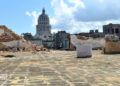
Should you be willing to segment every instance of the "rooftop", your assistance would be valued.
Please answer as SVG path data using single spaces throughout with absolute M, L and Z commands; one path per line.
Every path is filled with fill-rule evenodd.
M 93 51 L 93 55 L 92 58 L 76 58 L 76 54 L 75 51 L 52 51 L 48 52 L 39 52 L 35 54 L 31 53 L 33 52 L 15 53 L 10 53 L 16 56 L 12 58 L 9 58 L 3 57 L 3 55 L 5 53 L 1 53 L 2 56 L 0 56 L 0 80 L 1 78 L 0 85 L 3 86 L 48 86 L 119 86 L 120 84 L 120 56 L 119 54 L 115 55 L 107 55 L 101 54 L 101 51 Z

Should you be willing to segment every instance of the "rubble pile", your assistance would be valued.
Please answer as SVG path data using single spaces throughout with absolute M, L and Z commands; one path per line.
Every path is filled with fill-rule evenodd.
M 116 35 L 106 35 L 105 38 L 106 42 L 118 42 L 119 41 L 119 37 Z
M 107 54 L 115 54 L 120 53 L 120 41 L 118 36 L 114 35 L 106 35 L 105 38 L 105 46 L 103 50 L 104 53 Z
M 4 42 L 13 41 L 14 39 L 15 38 L 7 34 L 3 34 L 1 35 L 0 36 L 0 42 Z
M 15 40 L 20 40 L 22 38 L 14 32 L 5 26 L 3 24 L 1 27 L 0 25 L 0 30 L 1 30 L 5 31 L 1 34 L 0 35 L 0 42 L 7 42 Z
M 77 36 L 78 39 L 83 40 L 88 40 L 89 38 L 90 37 L 81 36 Z
M 0 43 L 0 50 L 5 49 L 8 47 L 4 45 L 5 44 Z
M 31 42 L 26 40 L 22 37 L 21 37 L 5 26 L 3 25 L 1 26 L 0 27 L 0 50 L 3 51 L 15 51 L 13 52 L 18 51 L 47 51 L 47 49 L 45 48 L 43 48 L 34 44 Z

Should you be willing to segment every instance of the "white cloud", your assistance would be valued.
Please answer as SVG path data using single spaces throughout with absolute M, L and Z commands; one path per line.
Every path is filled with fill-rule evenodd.
M 54 10 L 55 14 L 55 16 L 51 18 L 51 23 L 52 21 L 51 25 L 52 23 L 53 28 L 57 28 L 56 31 L 59 27 L 60 30 L 66 30 L 68 32 L 75 33 L 73 32 L 79 31 L 79 25 L 80 27 L 79 23 L 74 20 L 74 15 L 73 14 L 80 9 L 85 9 L 85 7 L 84 3 L 80 0 L 52 0 L 51 4 Z M 66 1 L 68 2 L 65 2 Z
M 27 10 L 26 12 L 26 15 L 31 16 L 31 12 L 30 14 Z
M 55 16 L 72 16 L 72 14 L 80 8 L 85 8 L 85 7 L 84 3 L 80 0 L 51 0 L 51 4 L 55 12 Z M 68 3 L 66 2 L 64 1 L 68 1 Z
M 120 18 L 120 14 L 119 16 L 120 12 L 120 4 L 119 6 L 120 0 L 91 0 L 93 1 L 88 0 L 84 0 L 84 3 L 86 8 L 84 10 L 80 10 L 75 13 L 74 16 L 76 19 L 76 20 L 88 22 L 86 21 L 101 21 L 112 20 Z
M 50 23 L 51 25 L 55 25 L 59 22 L 55 19 L 57 18 L 51 17 L 50 19 Z
M 91 0 L 93 1 L 87 0 L 52 0 L 51 4 L 54 9 L 55 13 L 55 16 L 51 19 L 55 19 L 54 20 L 53 28 L 57 28 L 58 30 L 58 28 L 62 30 L 66 30 L 68 32 L 73 33 L 77 33 L 86 31 L 87 32 L 91 29 L 100 29 L 98 30 L 102 31 L 102 25 L 110 23 L 120 23 L 120 10 L 119 12 L 120 8 L 120 5 L 118 5 L 119 0 L 109 1 L 111 0 Z
M 31 26 L 36 26 L 37 24 L 38 17 L 40 13 L 41 12 L 33 11 L 32 12 L 26 11 L 26 15 L 30 17 L 32 17 L 32 19 L 33 25 Z
M 56 28 L 52 28 L 51 32 L 53 33 L 57 33 L 58 31 L 62 31 L 60 29 Z
M 120 23 L 120 9 L 119 0 L 87 0 L 51 0 L 51 5 L 53 8 L 54 12 L 54 16 L 50 17 L 50 21 L 52 26 L 52 32 L 56 32 L 60 30 L 66 30 L 68 32 L 73 33 L 77 33 L 86 31 L 87 32 L 91 29 L 100 29 L 98 30 L 102 31 L 102 25 L 110 23 Z M 27 10 L 26 15 L 32 17 L 33 25 L 34 27 L 37 23 L 38 16 L 42 13 L 36 11 L 28 12 Z

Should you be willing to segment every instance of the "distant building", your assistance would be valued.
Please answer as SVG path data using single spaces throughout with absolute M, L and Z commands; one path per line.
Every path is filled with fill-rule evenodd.
M 49 48 L 52 48 L 53 46 L 53 40 L 51 32 L 51 28 L 50 21 L 48 16 L 45 12 L 45 8 L 44 10 L 43 8 L 42 13 L 39 17 L 38 19 L 38 23 L 36 27 L 36 32 L 35 36 L 31 36 L 33 35 L 30 33 L 24 33 L 23 35 L 26 40 L 30 40 L 32 43 L 42 46 Z
M 99 30 L 95 29 L 97 30 L 91 30 L 87 33 L 88 32 L 85 33 L 81 33 L 75 35 L 79 36 L 82 36 L 95 38 L 99 38 L 104 37 L 104 35 L 101 31 L 100 33 Z
M 71 45 L 70 40 L 70 34 L 65 32 L 66 31 L 60 31 L 54 35 L 54 48 L 57 49 L 61 49 L 65 50 L 70 49 L 71 46 L 70 43 Z
M 43 40 L 47 40 L 51 38 L 51 27 L 48 15 L 45 13 L 45 8 L 44 10 L 43 8 L 42 13 L 39 17 L 38 19 L 38 23 L 36 27 L 36 33 L 35 38 L 39 38 Z
M 24 33 L 22 34 L 26 40 L 30 40 L 34 39 L 31 33 Z
M 103 27 L 103 32 L 105 35 L 108 34 L 114 34 L 120 37 L 120 24 L 115 24 L 109 23 L 111 24 L 105 25 Z
M 90 30 L 89 32 L 90 34 L 94 34 L 94 30 Z

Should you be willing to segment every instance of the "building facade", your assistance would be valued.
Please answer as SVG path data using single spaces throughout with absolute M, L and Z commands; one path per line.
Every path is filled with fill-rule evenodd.
M 22 34 L 24 38 L 24 39 L 28 40 L 32 40 L 33 38 L 32 34 L 30 33 L 24 33 Z
M 111 24 L 105 25 L 103 27 L 103 32 L 105 35 L 110 34 L 114 34 L 120 37 L 120 24 L 115 24 L 109 23 Z
M 60 31 L 54 35 L 54 48 L 57 49 L 64 49 L 62 50 L 66 49 L 66 50 L 70 48 L 70 34 L 65 32 L 66 31 Z

